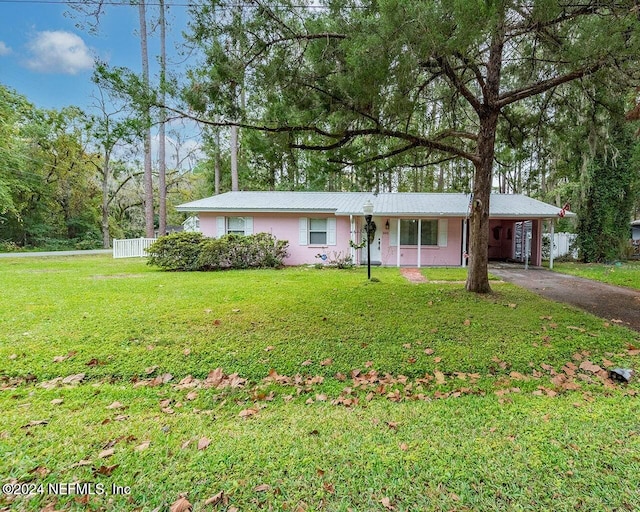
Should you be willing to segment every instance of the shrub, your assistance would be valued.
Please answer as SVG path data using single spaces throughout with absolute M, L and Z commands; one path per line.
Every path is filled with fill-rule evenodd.
M 267 233 L 261 233 L 245 236 L 231 234 L 215 239 L 206 238 L 200 233 L 181 232 L 168 235 L 160 238 L 150 246 L 147 252 L 149 256 L 147 263 L 168 270 L 183 270 L 181 271 L 240 269 L 249 268 L 277 268 L 282 266 L 287 255 L 288 242 L 279 240 Z
M 341 269 L 349 269 L 354 268 L 355 264 L 350 254 L 339 251 L 333 251 L 329 254 L 317 254 L 315 257 L 319 259 L 323 262 L 316 265 L 317 268 L 321 268 L 325 267 Z
M 187 232 L 180 232 L 162 236 L 147 249 L 148 259 L 147 264 L 157 266 L 165 270 L 183 271 L 198 270 L 198 261 L 202 248 L 202 244 L 206 239 L 201 233 Z
M 214 270 L 256 268 L 277 268 L 283 266 L 287 253 L 288 241 L 278 240 L 268 233 L 259 233 L 247 236 L 229 234 L 216 239 L 209 239 L 203 242 L 198 264 L 200 270 Z

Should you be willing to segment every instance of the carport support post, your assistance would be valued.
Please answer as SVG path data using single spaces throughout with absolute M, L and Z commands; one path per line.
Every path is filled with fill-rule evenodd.
M 553 270 L 554 252 L 554 241 L 555 233 L 554 235 L 555 220 L 551 218 L 550 223 L 550 251 L 549 268 Z

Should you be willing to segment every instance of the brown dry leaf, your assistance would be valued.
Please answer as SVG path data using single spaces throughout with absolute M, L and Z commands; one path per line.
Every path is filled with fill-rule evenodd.
M 203 450 L 207 448 L 210 445 L 211 441 L 210 439 L 206 437 L 202 437 L 198 442 L 197 449 L 199 450 Z
M 196 391 L 192 391 L 188 393 L 185 398 L 190 401 L 194 400 L 198 397 L 198 393 Z
M 21 428 L 28 428 L 33 426 L 46 425 L 47 425 L 49 421 L 47 420 L 32 420 L 27 424 L 22 426 Z
M 517 304 L 513 303 L 509 303 L 511 304 L 508 304 L 508 307 L 513 309 L 517 308 Z
M 253 491 L 256 492 L 265 492 L 270 490 L 271 489 L 270 485 L 266 484 L 262 484 L 255 487 L 254 487 Z
M 437 384 L 444 384 L 446 380 L 446 379 L 445 375 L 441 372 L 439 371 L 435 371 L 434 374 L 436 381 Z
M 424 353 L 428 355 L 432 355 L 435 352 L 434 349 L 428 348 L 424 350 Z
M 433 359 L 434 363 L 440 363 L 442 360 L 442 358 L 440 357 L 436 357 Z
M 58 362 L 62 362 L 64 361 L 69 357 L 65 356 L 56 356 L 53 358 L 53 362 L 57 363 Z
M 145 370 L 145 374 L 148 375 L 149 375 L 155 372 L 159 367 L 158 365 L 153 365 L 155 366 L 147 367 Z
M 210 505 L 215 506 L 219 503 L 220 503 L 226 500 L 225 499 L 224 490 L 219 492 L 213 496 L 207 499 L 204 503 L 205 506 Z
M 323 487 L 325 491 L 331 494 L 334 494 L 335 492 L 335 488 L 333 484 L 328 482 L 323 482 Z
M 193 508 L 190 502 L 184 497 L 181 497 L 173 503 L 170 507 L 170 512 L 192 512 Z
M 316 398 L 315 396 L 316 401 L 321 401 L 323 402 L 327 400 L 327 395 L 323 394 L 316 394 Z
M 470 326 L 471 324 L 471 320 L 467 318 L 467 319 L 464 320 L 463 325 L 466 326 Z
M 275 347 L 270 345 L 271 346 L 267 346 L 264 350 L 267 352 L 271 352 L 270 351 L 274 350 Z
M 140 452 L 146 450 L 150 445 L 150 441 L 146 441 L 135 447 L 135 450 Z
M 100 458 L 107 458 L 111 456 L 115 453 L 115 449 L 114 448 L 110 448 L 100 452 L 98 456 Z
M 306 360 L 300 364 L 302 365 L 300 366 L 308 366 L 312 364 L 312 361 L 310 360 Z
M 332 364 L 334 359 L 328 358 L 324 360 L 319 364 L 322 366 L 328 366 Z
M 381 504 L 388 510 L 393 510 L 394 508 L 391 504 L 390 498 L 386 497 L 383 497 L 381 500 Z
M 189 348 L 187 348 L 183 350 L 183 354 L 186 356 L 187 356 L 191 354 L 191 349 Z
M 110 409 L 123 409 L 127 407 L 118 401 L 114 401 L 114 402 L 105 408 Z
M 409 447 L 408 446 L 407 444 L 403 442 L 404 443 L 400 443 L 400 449 L 403 451 L 407 451 Z
M 85 375 L 84 373 L 80 373 L 80 374 L 71 375 L 64 378 L 62 381 L 63 384 L 72 384 L 70 385 L 78 384 L 84 379 Z
M 60 398 L 58 399 L 54 399 L 49 402 L 53 405 L 59 405 L 63 403 L 64 401 L 64 399 Z
M 51 472 L 48 468 L 41 466 L 39 466 L 29 471 L 30 474 L 34 474 L 38 476 L 39 478 L 43 478 L 47 476 Z
M 18 358 L 17 354 L 14 353 L 14 354 L 9 355 L 8 357 L 10 360 L 14 360 Z
M 120 465 L 117 464 L 110 466 L 105 466 L 103 465 L 98 468 L 94 471 L 94 475 L 111 476 L 113 472 Z
M 254 408 L 249 408 L 241 411 L 240 410 L 239 416 L 243 418 L 251 417 L 252 416 L 258 413 L 258 409 Z
M 599 366 L 591 362 L 592 361 L 585 360 L 580 364 L 579 368 L 582 370 L 593 373 L 597 373 L 603 369 Z

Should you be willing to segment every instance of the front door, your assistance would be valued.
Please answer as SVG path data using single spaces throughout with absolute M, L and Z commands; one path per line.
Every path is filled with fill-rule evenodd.
M 371 220 L 375 225 L 375 231 L 370 249 L 371 255 L 371 265 L 381 265 L 381 241 L 383 226 L 382 227 L 383 218 L 375 217 Z M 367 263 L 367 246 L 365 245 L 361 250 L 361 262 L 365 264 Z M 366 240 L 366 224 L 363 223 L 362 234 L 362 240 Z

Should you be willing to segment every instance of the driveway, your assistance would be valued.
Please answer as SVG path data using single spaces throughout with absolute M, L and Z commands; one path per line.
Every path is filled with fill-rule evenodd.
M 489 272 L 503 280 L 521 286 L 547 298 L 572 305 L 610 321 L 615 320 L 628 327 L 640 332 L 640 291 L 599 282 L 574 276 L 554 272 L 540 268 L 531 268 L 527 270 L 518 265 L 497 263 L 490 265 Z
M 95 250 L 83 250 L 61 251 L 33 252 L 16 252 L 0 253 L 0 258 L 12 258 L 19 257 L 17 258 L 34 257 L 52 257 L 75 256 L 82 255 L 105 254 L 109 254 L 113 252 L 112 249 L 99 249 Z

